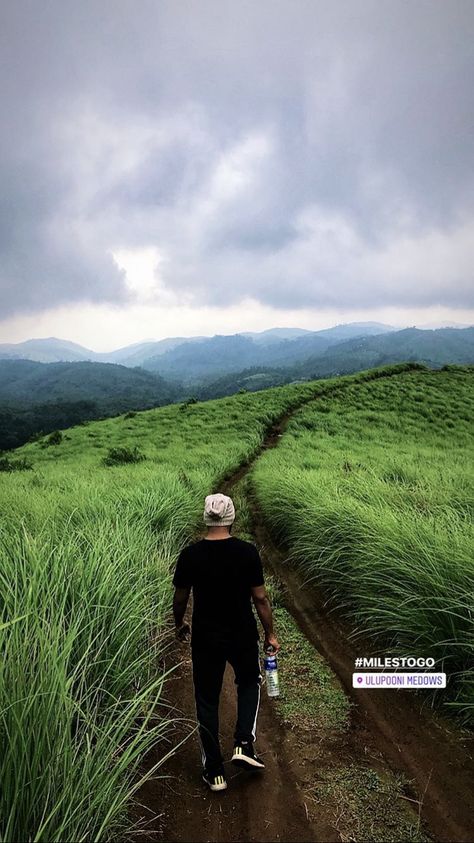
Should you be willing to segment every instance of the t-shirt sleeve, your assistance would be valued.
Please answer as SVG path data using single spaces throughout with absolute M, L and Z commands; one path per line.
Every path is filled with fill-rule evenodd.
M 253 587 L 264 585 L 264 579 L 263 568 L 261 558 L 257 548 L 253 545 L 250 560 L 250 586 Z
M 190 588 L 192 585 L 190 559 L 185 547 L 181 552 L 178 558 L 175 571 L 173 578 L 173 585 L 177 588 Z

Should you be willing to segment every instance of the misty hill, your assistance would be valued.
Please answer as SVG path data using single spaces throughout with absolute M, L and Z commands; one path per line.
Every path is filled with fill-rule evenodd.
M 253 339 L 257 344 L 271 344 L 283 340 L 289 340 L 310 335 L 317 335 L 328 339 L 335 342 L 341 340 L 361 336 L 384 333 L 395 330 L 393 327 L 377 322 L 356 322 L 337 325 L 330 328 L 314 331 L 298 328 L 277 328 L 269 329 L 259 333 L 253 332 L 244 332 L 240 335 Z
M 259 332 L 241 332 L 241 335 L 251 339 L 258 343 L 265 344 L 270 344 L 285 339 L 292 339 L 305 334 L 314 333 L 306 329 L 296 328 L 277 328 L 279 327 Z
M 145 360 L 152 356 L 158 356 L 164 353 L 190 341 L 190 338 L 180 337 L 174 337 L 156 341 L 149 341 L 128 346 L 111 352 L 103 353 L 95 353 L 95 359 L 99 361 L 117 363 L 130 367 L 141 366 Z M 201 338 L 197 337 L 192 339 L 197 341 Z
M 465 329 L 445 328 L 434 330 L 423 330 L 415 328 L 409 328 L 387 334 L 370 337 L 361 337 L 343 342 L 334 345 L 322 355 L 314 355 L 293 369 L 293 374 L 303 377 L 323 377 L 338 373 L 348 373 L 389 363 L 412 361 L 420 362 L 435 367 L 450 363 L 463 365 L 474 363 L 474 326 Z
M 327 337 L 335 342 L 346 340 L 362 336 L 367 336 L 378 335 L 391 332 L 397 329 L 379 322 L 368 321 L 370 322 L 357 322 L 337 325 L 333 327 L 315 332 L 320 336 Z
M 205 381 L 229 373 L 256 366 L 286 366 L 302 360 L 312 354 L 325 351 L 330 346 L 330 341 L 312 334 L 291 340 L 283 340 L 269 344 L 258 344 L 252 339 L 239 334 L 229 336 L 217 336 L 198 342 L 189 342 L 159 356 L 144 361 L 143 367 L 150 371 L 158 372 L 166 378 L 182 381 L 186 385 Z
M 78 344 L 64 340 L 52 337 L 46 338 L 31 339 L 21 343 L 0 343 L 0 359 L 21 359 L 30 360 L 43 363 L 52 363 L 62 361 L 74 362 L 91 359 L 95 353 Z
M 68 362 L 92 362 L 115 363 L 133 367 L 140 365 L 144 360 L 152 355 L 158 355 L 190 340 L 184 337 L 168 338 L 158 341 L 148 341 L 134 344 L 109 352 L 97 352 L 75 343 L 53 337 L 47 338 L 31 339 L 21 343 L 6 343 L 0 344 L 0 359 L 22 359 L 45 363 Z

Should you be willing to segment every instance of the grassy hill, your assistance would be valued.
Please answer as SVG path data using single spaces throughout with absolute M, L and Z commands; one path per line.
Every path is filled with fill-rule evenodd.
M 323 586 L 334 607 L 351 617 L 357 629 L 381 643 L 385 652 L 436 658 L 438 668 L 449 674 L 449 691 L 439 695 L 471 720 L 474 714 L 472 667 L 474 654 L 472 528 L 474 487 L 470 456 L 473 448 L 474 369 L 451 368 L 438 372 L 406 372 L 393 378 L 342 387 L 326 399 L 311 402 L 293 416 L 278 448 L 266 452 L 258 462 L 254 474 L 256 492 L 265 517 L 278 540 L 283 542 L 307 578 Z
M 372 634 L 384 636 L 386 627 L 395 648 L 425 647 L 444 660 L 448 671 L 457 671 L 449 696 L 465 710 L 469 702 L 463 664 L 472 654 L 471 608 L 472 570 L 465 564 L 471 482 L 466 466 L 472 440 L 467 415 L 472 409 L 472 371 L 431 372 L 391 369 L 237 395 L 216 401 L 172 405 L 73 427 L 51 443 L 48 438 L 25 445 L 0 464 L 0 571 L 2 658 L 0 665 L 0 733 L 8 735 L 0 765 L 0 838 L 9 839 L 63 840 L 128 838 L 128 831 L 120 828 L 143 755 L 150 746 L 169 752 L 167 709 L 160 706 L 171 591 L 170 571 L 177 552 L 200 523 L 204 494 L 218 490 L 221 479 L 258 450 L 266 431 L 275 420 L 308 400 L 313 403 L 298 412 L 279 446 L 264 453 L 255 470 L 255 485 L 263 511 L 274 532 L 287 543 L 297 564 L 311 563 L 308 575 L 321 577 L 337 604 L 348 608 Z M 396 584 L 401 595 L 409 598 L 406 612 L 395 613 Z

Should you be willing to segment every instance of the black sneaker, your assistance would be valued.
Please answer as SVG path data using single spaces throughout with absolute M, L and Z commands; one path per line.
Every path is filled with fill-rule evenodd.
M 234 745 L 233 755 L 231 759 L 232 762 L 237 765 L 249 769 L 264 769 L 266 764 L 258 757 L 254 751 L 252 742 L 241 742 Z
M 211 791 L 222 791 L 227 789 L 227 782 L 223 771 L 218 773 L 212 774 L 209 773 L 204 769 L 202 775 L 203 781 L 207 784 Z

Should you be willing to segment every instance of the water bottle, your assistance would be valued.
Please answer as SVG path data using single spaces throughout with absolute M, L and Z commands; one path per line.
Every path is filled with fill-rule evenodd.
M 269 697 L 279 697 L 279 682 L 276 653 L 271 645 L 265 652 L 264 663 L 264 667 L 266 678 L 267 693 Z

